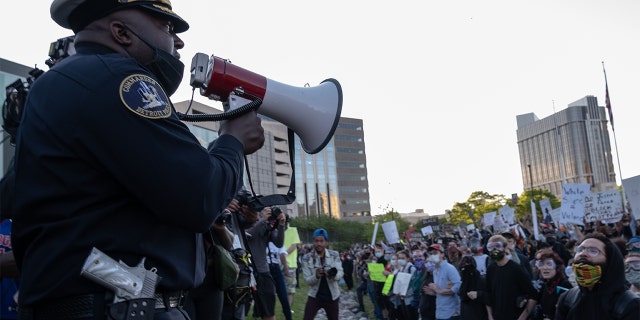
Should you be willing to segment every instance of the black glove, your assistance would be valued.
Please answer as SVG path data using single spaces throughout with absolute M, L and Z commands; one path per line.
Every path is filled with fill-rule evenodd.
M 328 276 L 333 277 L 335 277 L 336 276 L 338 271 L 337 270 L 335 267 L 333 267 L 327 272 Z

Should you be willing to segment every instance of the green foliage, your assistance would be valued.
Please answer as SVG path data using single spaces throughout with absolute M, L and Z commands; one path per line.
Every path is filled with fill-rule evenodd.
M 447 221 L 457 226 L 462 221 L 468 224 L 474 223 L 476 227 L 480 227 L 483 216 L 486 213 L 496 211 L 509 202 L 505 196 L 501 194 L 493 194 L 493 195 L 483 191 L 474 191 L 469 197 L 466 202 L 456 202 L 450 211 L 450 215 Z
M 324 215 L 322 216 L 316 216 L 292 218 L 290 224 L 293 227 L 297 227 L 302 243 L 313 243 L 312 235 L 314 231 L 319 228 L 323 228 L 328 231 L 329 241 L 329 245 L 335 250 L 344 250 L 350 248 L 356 243 L 370 243 L 374 230 L 375 224 L 371 224 L 345 220 L 339 220 L 329 216 Z M 391 209 L 389 212 L 374 217 L 374 222 L 385 223 L 383 222 L 395 221 L 397 226 L 398 232 L 402 234 L 410 228 L 411 224 L 406 220 L 400 217 L 399 213 Z M 382 241 L 385 237 L 380 226 L 376 235 L 376 241 Z

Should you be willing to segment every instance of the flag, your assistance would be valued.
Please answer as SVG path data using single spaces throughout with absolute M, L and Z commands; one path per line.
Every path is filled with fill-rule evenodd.
M 614 122 L 613 118 L 612 111 L 609 94 L 607 81 L 606 72 L 604 68 L 604 62 L 603 64 L 603 71 L 605 79 L 605 87 L 606 91 L 605 100 L 605 105 L 608 111 L 609 119 L 613 131 L 615 131 L 614 126 Z

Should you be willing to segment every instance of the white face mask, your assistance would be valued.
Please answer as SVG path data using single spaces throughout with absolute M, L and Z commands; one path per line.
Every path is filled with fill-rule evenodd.
M 435 254 L 433 255 L 429 255 L 429 261 L 433 262 L 434 263 L 439 263 L 440 261 L 440 256 L 439 254 Z

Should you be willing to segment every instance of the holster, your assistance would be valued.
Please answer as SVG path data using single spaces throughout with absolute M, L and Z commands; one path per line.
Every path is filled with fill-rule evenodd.
M 108 306 L 108 314 L 110 318 L 114 320 L 150 320 L 154 319 L 156 300 L 153 296 L 152 298 L 145 298 L 133 299 L 112 304 Z

